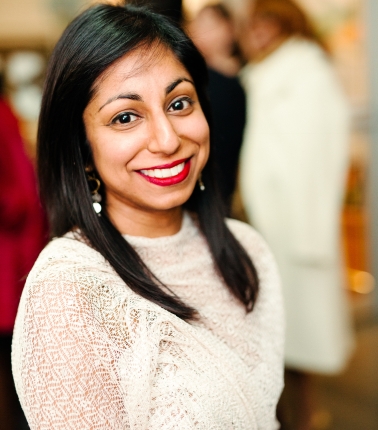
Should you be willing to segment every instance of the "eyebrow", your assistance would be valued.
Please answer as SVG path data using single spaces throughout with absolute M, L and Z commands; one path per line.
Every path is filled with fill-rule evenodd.
M 116 100 L 121 99 L 127 99 L 139 101 L 143 101 L 142 97 L 139 95 L 135 93 L 122 93 L 112 97 L 105 102 L 99 109 L 99 111 L 104 107 L 110 103 Z
M 184 82 L 188 82 L 192 84 L 195 87 L 194 82 L 187 78 L 183 77 L 181 78 L 179 78 L 167 86 L 165 91 L 166 95 L 167 95 L 175 89 L 180 83 Z
M 107 100 L 99 109 L 99 111 L 104 107 L 110 103 L 116 100 L 121 99 L 127 99 L 139 101 L 143 102 L 144 101 L 142 97 L 138 94 L 134 93 L 121 93 Z M 177 79 L 168 85 L 165 90 L 165 94 L 167 95 L 171 93 L 180 83 L 184 82 L 188 82 L 195 86 L 193 81 L 187 78 L 183 77 Z

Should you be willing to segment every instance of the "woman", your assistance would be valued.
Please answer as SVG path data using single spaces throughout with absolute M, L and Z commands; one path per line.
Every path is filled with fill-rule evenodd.
M 286 365 L 290 369 L 301 372 L 337 373 L 344 369 L 351 352 L 352 336 L 345 292 L 340 241 L 340 214 L 343 199 L 348 158 L 348 110 L 346 101 L 326 53 L 302 10 L 292 0 L 255 0 L 247 26 L 243 31 L 242 50 L 249 63 L 241 73 L 247 92 L 247 125 L 241 153 L 241 192 L 249 220 L 268 242 L 277 260 L 282 278 L 287 320 L 285 354 Z M 296 406 L 296 410 L 304 412 L 308 408 Z M 310 428 L 308 423 L 299 429 Z M 299 398 L 305 399 L 303 391 Z M 301 377 L 300 386 L 305 386 Z M 309 413 L 304 420 L 309 421 Z
M 208 89 L 213 119 L 213 126 L 212 130 L 214 143 L 213 153 L 217 169 L 217 182 L 219 190 L 225 204 L 227 214 L 231 213 L 232 200 L 236 185 L 239 157 L 246 117 L 246 99 L 244 91 L 236 75 L 240 71 L 241 63 L 236 51 L 235 34 L 231 17 L 227 9 L 221 4 L 212 4 L 204 7 L 189 24 L 188 29 L 190 35 L 196 46 L 204 57 L 208 67 L 209 79 Z M 223 173 L 227 171 L 227 176 Z
M 235 38 L 235 32 L 233 20 L 227 8 L 221 3 L 209 4 L 203 7 L 197 14 L 192 21 L 188 22 L 188 31 L 196 46 L 204 57 L 209 68 L 216 71 L 224 76 L 230 77 L 235 77 L 238 73 L 242 65 L 242 61 L 239 54 L 239 50 Z
M 46 80 L 38 137 L 38 164 L 41 193 L 49 214 L 54 239 L 43 251 L 29 276 L 18 314 L 13 347 L 13 368 L 17 389 L 31 429 L 195 429 L 239 429 L 276 428 L 275 406 L 282 387 L 282 305 L 276 272 L 270 255 L 261 239 L 247 226 L 235 221 L 224 221 L 218 208 L 209 161 L 209 107 L 205 96 L 206 68 L 204 61 L 190 40 L 165 17 L 131 6 L 97 5 L 76 18 L 63 34 L 52 56 Z

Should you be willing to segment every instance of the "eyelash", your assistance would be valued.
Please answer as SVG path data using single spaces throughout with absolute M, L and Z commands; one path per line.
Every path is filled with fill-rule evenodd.
M 180 102 L 185 102 L 185 101 L 189 103 L 189 104 L 191 107 L 194 103 L 194 99 L 193 101 L 190 97 L 186 96 L 187 97 L 184 97 L 174 100 L 170 105 L 168 109 L 170 109 L 175 103 Z
M 112 119 L 111 124 L 116 124 L 119 119 L 123 116 L 132 116 L 137 118 L 135 120 L 134 118 L 134 121 L 128 121 L 130 122 L 124 124 L 128 124 L 134 122 L 140 116 L 134 113 L 130 112 L 125 111 L 127 112 L 122 112 Z M 169 110 L 175 103 L 180 102 L 188 102 L 191 107 L 195 102 L 190 97 L 186 96 L 175 100 L 171 103 L 168 109 Z
M 130 112 L 125 111 L 127 112 L 122 112 L 115 117 L 111 120 L 111 124 L 116 124 L 119 119 L 123 116 L 132 116 L 137 118 L 133 121 L 128 122 L 131 123 L 137 120 L 139 117 L 137 114 Z

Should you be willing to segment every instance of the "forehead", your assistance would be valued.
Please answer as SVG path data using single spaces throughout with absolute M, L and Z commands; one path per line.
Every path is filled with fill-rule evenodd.
M 155 45 L 148 47 L 140 47 L 124 55 L 111 65 L 98 77 L 93 86 L 93 95 L 96 96 L 104 87 L 108 87 L 112 85 L 117 85 L 129 81 L 134 83 L 153 77 L 167 77 L 168 81 L 170 76 L 178 75 L 190 78 L 190 75 L 184 66 L 177 58 L 172 50 L 162 45 Z

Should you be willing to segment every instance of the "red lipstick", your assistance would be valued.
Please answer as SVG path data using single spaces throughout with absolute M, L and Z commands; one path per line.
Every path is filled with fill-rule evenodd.
M 187 158 L 183 159 L 177 160 L 171 163 L 166 164 L 158 166 L 151 167 L 146 170 L 162 169 L 165 169 L 175 167 L 175 166 L 180 164 L 189 160 L 190 159 Z
M 141 176 L 151 183 L 160 186 L 169 186 L 177 184 L 185 180 L 189 174 L 190 170 L 190 159 L 182 159 L 168 164 L 157 166 L 152 167 L 145 170 L 164 169 L 169 169 L 174 167 L 184 162 L 184 167 L 182 171 L 176 175 L 164 178 L 153 177 L 145 174 L 141 171 L 137 171 Z

